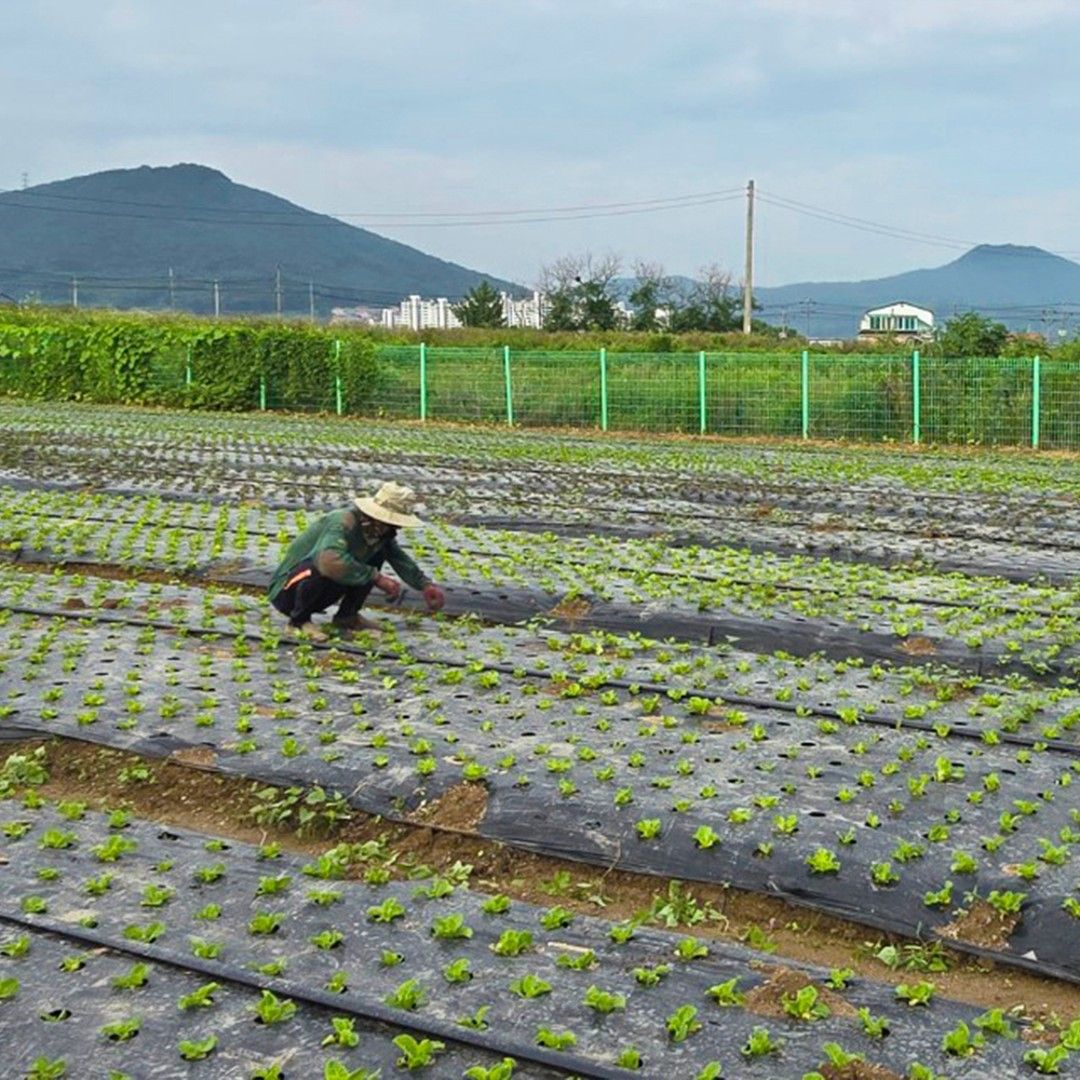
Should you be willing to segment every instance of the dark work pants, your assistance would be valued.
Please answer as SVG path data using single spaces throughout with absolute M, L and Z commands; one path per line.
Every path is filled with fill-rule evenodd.
M 367 599 L 373 587 L 372 583 L 360 586 L 345 586 L 323 575 L 315 568 L 313 560 L 304 560 L 293 569 L 286 581 L 286 585 L 272 601 L 277 610 L 288 617 L 291 625 L 298 627 L 310 621 L 312 614 L 324 611 L 335 603 L 339 604 L 333 620 L 340 622 L 346 621 L 356 615 Z

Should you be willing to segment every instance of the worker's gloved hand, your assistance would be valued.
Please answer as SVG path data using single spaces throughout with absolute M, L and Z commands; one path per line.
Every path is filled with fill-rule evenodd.
M 429 583 L 423 590 L 423 595 L 429 611 L 436 612 L 443 608 L 445 601 L 445 595 L 442 589 L 434 583 Z
M 385 593 L 390 600 L 396 600 L 399 596 L 401 592 L 401 583 L 396 579 L 381 573 L 377 573 L 373 580 L 374 587 Z

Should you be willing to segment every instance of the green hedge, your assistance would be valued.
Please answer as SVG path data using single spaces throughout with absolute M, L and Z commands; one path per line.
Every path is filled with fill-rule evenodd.
M 367 329 L 252 320 L 204 320 L 48 309 L 0 309 L 0 392 L 38 399 L 183 406 L 227 410 L 269 409 L 312 410 L 394 418 L 513 423 L 520 425 L 568 427 L 694 433 L 704 430 L 709 434 L 797 437 L 804 433 L 803 367 L 799 351 L 643 349 L 645 334 L 623 334 L 601 363 L 601 348 L 589 349 L 585 336 L 572 336 L 574 351 L 546 337 L 544 349 L 524 347 L 509 331 L 469 331 L 473 344 L 426 342 L 421 365 L 421 345 Z M 1034 436 L 1034 361 L 1031 357 L 947 358 L 923 355 L 920 382 L 921 435 L 925 442 L 1031 446 Z M 912 354 L 814 352 L 806 367 L 805 433 L 812 438 L 911 441 L 915 403 Z M 1080 359 L 1064 347 L 1041 360 L 1040 446 L 1080 450 Z M 510 348 L 511 404 L 508 410 L 504 344 Z
M 82 400 L 107 403 L 184 405 L 215 409 L 251 409 L 261 405 L 264 392 L 266 407 L 331 410 L 336 407 L 338 387 L 351 412 L 367 408 L 375 383 L 375 345 L 369 338 L 298 324 L 151 319 L 114 314 L 73 317 L 38 311 L 0 313 L 0 392 L 54 400 Z

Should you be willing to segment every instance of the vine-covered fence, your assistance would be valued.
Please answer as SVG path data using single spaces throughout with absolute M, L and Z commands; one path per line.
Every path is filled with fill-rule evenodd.
M 1049 357 L 970 358 L 805 352 L 763 353 L 581 351 L 381 344 L 369 336 L 320 328 L 273 324 L 163 323 L 118 316 L 112 319 L 0 320 L 0 393 L 43 399 L 175 405 L 216 409 L 317 410 L 346 415 L 631 431 L 877 441 L 992 444 L 1080 450 L 1080 360 Z

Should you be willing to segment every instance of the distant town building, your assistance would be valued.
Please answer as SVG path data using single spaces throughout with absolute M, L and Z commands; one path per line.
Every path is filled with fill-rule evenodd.
M 453 312 L 451 303 L 445 296 L 430 301 L 414 294 L 401 301 L 397 308 L 386 308 L 382 310 L 381 325 L 388 329 L 406 329 L 414 331 L 429 329 L 448 329 L 457 328 L 462 325 Z
M 858 340 L 868 341 L 887 336 L 910 339 L 930 339 L 934 331 L 934 315 L 932 311 L 904 302 L 898 302 L 867 311 L 860 320 Z
M 509 293 L 501 292 L 500 297 L 502 301 L 503 318 L 506 326 L 511 327 L 541 328 L 547 311 L 546 296 L 538 291 L 534 291 L 531 296 L 523 299 L 514 299 Z
M 427 329 L 453 329 L 463 325 L 453 312 L 453 304 L 445 298 L 430 300 L 412 294 L 395 307 L 382 309 L 380 321 L 383 328 L 419 331 Z M 548 309 L 546 294 L 535 290 L 530 296 L 518 299 L 506 292 L 499 292 L 504 322 L 507 327 L 542 328 Z M 628 327 L 632 321 L 635 311 L 622 300 L 613 303 L 617 326 Z M 663 326 L 670 320 L 670 313 L 665 309 L 657 308 L 657 315 Z
M 331 325 L 342 324 L 369 325 L 376 325 L 380 323 L 381 315 L 373 309 L 362 306 L 353 307 L 331 307 L 330 318 Z
M 426 299 L 414 294 L 405 299 L 396 307 L 382 309 L 379 321 L 386 329 L 406 329 L 414 331 L 429 329 L 454 329 L 462 325 L 453 311 L 453 303 L 446 298 Z M 530 297 L 515 299 L 510 293 L 500 292 L 504 322 L 507 327 L 542 327 L 547 308 L 544 293 L 534 291 Z
M 616 324 L 620 329 L 628 329 L 631 325 L 636 311 L 622 299 L 614 302 L 613 306 L 615 314 Z

